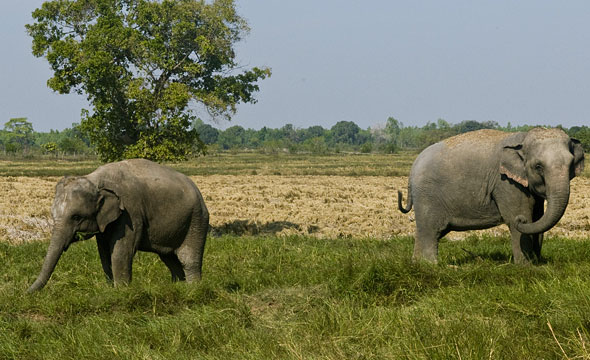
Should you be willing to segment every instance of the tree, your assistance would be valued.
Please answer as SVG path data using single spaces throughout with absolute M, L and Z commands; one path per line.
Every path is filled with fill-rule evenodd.
M 76 154 L 85 153 L 86 147 L 83 141 L 77 138 L 73 137 L 65 137 L 60 140 L 58 144 L 58 148 L 64 153 L 69 154 Z
M 322 126 L 316 125 L 308 128 L 303 131 L 303 141 L 308 140 L 306 139 L 311 139 L 319 137 L 325 137 L 326 133 L 326 131 Z
M 57 157 L 58 145 L 58 144 L 54 142 L 49 142 L 45 143 L 41 146 L 45 153 L 48 154 L 56 155 Z
M 245 130 L 244 135 L 244 147 L 252 149 L 259 148 L 262 144 L 262 143 L 259 132 L 254 129 L 249 128 Z
M 207 145 L 213 144 L 217 141 L 219 134 L 219 130 L 215 128 L 209 124 L 205 124 L 201 119 L 197 119 L 194 125 L 194 127 L 198 134 L 200 139 Z
M 494 121 L 488 121 L 483 123 L 473 120 L 467 120 L 455 125 L 457 133 L 463 133 L 483 129 L 493 129 L 498 127 L 498 124 Z
M 310 138 L 304 141 L 303 146 L 304 144 L 304 148 L 314 154 L 324 154 L 328 152 L 328 146 L 325 141 L 325 139 L 322 135 L 318 137 Z
M 34 144 L 34 132 L 32 123 L 28 122 L 26 118 L 13 118 L 4 124 L 4 129 L 6 138 L 5 141 L 5 149 L 10 152 L 16 152 L 20 150 L 25 150 Z
M 293 124 L 287 123 L 289 124 L 284 125 L 280 130 L 281 134 L 281 138 L 285 141 L 289 142 L 294 143 L 298 142 L 298 133 Z
M 449 131 L 451 129 L 451 125 L 445 120 L 441 118 L 440 117 L 437 121 L 437 129 L 445 131 Z
M 580 141 L 585 151 L 590 151 L 590 128 L 586 126 L 575 126 L 571 128 L 570 128 L 568 132 L 568 133 L 571 137 L 575 138 L 579 141 Z
M 253 94 L 259 90 L 257 81 L 270 76 L 270 69 L 256 67 L 239 73 L 233 46 L 249 31 L 246 21 L 236 13 L 234 0 L 52 0 L 46 2 L 33 12 L 34 23 L 25 26 L 33 41 L 33 55 L 47 58 L 55 74 L 47 82 L 50 88 L 62 94 L 73 92 L 86 95 L 93 109 L 84 110 L 80 128 L 91 140 L 103 161 L 110 161 L 128 157 L 141 157 L 157 160 L 186 158 L 191 152 L 199 134 L 190 126 L 194 117 L 191 104 L 200 102 L 212 116 L 230 119 L 239 103 L 254 103 Z
M 332 126 L 331 131 L 332 141 L 335 143 L 353 144 L 357 144 L 358 139 L 358 135 L 360 131 L 360 127 L 351 121 L 341 121 Z
M 224 149 L 239 148 L 243 146 L 245 141 L 245 136 L 246 132 L 244 128 L 238 125 L 235 125 L 228 128 L 224 131 L 219 134 L 218 141 L 219 143 Z
M 389 117 L 386 122 L 385 129 L 385 133 L 390 137 L 390 141 L 393 146 L 390 150 L 395 151 L 396 148 L 400 146 L 401 142 L 400 135 L 403 127 L 403 123 L 392 117 Z

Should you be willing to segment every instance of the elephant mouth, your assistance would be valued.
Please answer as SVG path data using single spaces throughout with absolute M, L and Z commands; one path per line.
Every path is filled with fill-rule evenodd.
M 95 231 L 93 232 L 77 232 L 76 234 L 77 240 L 87 240 L 100 233 L 99 231 Z
M 76 232 L 74 238 L 72 242 L 82 241 L 87 240 L 93 237 L 99 233 L 99 231 L 94 231 L 96 232 Z
M 87 240 L 99 233 L 98 231 L 96 232 L 76 232 L 74 236 L 71 240 L 66 242 L 63 249 L 64 252 L 68 250 L 68 249 L 72 243 L 80 241 Z

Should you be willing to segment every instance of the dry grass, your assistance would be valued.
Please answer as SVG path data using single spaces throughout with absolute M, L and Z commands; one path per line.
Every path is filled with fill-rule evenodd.
M 400 177 L 393 178 L 364 176 L 360 177 L 328 176 L 218 176 L 192 177 L 201 189 L 211 214 L 211 221 L 214 231 L 255 234 L 259 233 L 288 234 L 309 234 L 320 237 L 387 237 L 398 234 L 404 234 L 410 231 L 410 221 L 394 212 L 395 194 L 398 188 L 405 187 L 405 179 Z
M 211 223 L 215 231 L 254 234 L 262 233 L 285 234 L 308 234 L 323 238 L 346 237 L 367 237 L 388 238 L 395 235 L 413 235 L 415 228 L 413 211 L 408 214 L 403 214 L 397 210 L 397 190 L 407 191 L 407 177 L 380 177 L 365 176 L 357 177 L 335 176 L 223 176 L 217 175 L 208 177 L 192 176 L 204 195 L 211 214 Z M 564 217 L 548 234 L 582 239 L 590 236 L 590 178 L 576 178 L 572 180 L 570 202 Z M 452 239 L 462 239 L 474 233 L 485 233 L 495 235 L 508 234 L 508 227 L 502 226 L 476 232 L 453 232 L 446 237 Z
M 53 200 L 55 185 L 59 178 L 6 177 L 0 177 L 0 192 L 2 195 L 0 198 L 0 240 L 6 241 L 16 244 L 26 241 L 45 239 L 49 237 L 51 230 L 52 222 L 50 212 L 51 205 Z
M 323 238 L 350 237 L 358 238 L 373 237 L 386 239 L 394 235 L 414 235 L 413 212 L 403 215 L 397 209 L 397 189 L 406 192 L 407 177 L 362 176 L 246 175 L 191 176 L 202 191 L 211 214 L 212 234 L 216 235 L 225 233 L 240 234 L 303 234 Z M 3 195 L 0 199 L 0 240 L 16 244 L 26 241 L 48 239 L 51 229 L 50 209 L 57 177 L 0 177 L 0 189 Z M 590 237 L 590 177 L 580 177 L 573 180 L 570 203 L 564 216 L 550 234 L 581 239 Z M 481 232 L 498 235 L 508 233 L 505 225 Z M 446 236 L 451 239 L 464 238 L 473 232 L 454 232 Z

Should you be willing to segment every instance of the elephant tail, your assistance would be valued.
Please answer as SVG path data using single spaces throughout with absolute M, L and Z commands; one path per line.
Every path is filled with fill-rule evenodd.
M 408 198 L 407 205 L 405 208 L 403 205 L 403 197 L 402 192 L 398 190 L 398 206 L 399 210 L 403 213 L 407 213 L 411 210 L 413 205 L 413 201 L 410 189 L 408 189 Z

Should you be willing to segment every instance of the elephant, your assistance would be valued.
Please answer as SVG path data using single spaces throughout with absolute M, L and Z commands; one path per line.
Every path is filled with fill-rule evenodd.
M 95 235 L 103 270 L 108 280 L 118 286 L 131 283 L 133 258 L 137 250 L 156 253 L 169 269 L 173 280 L 197 281 L 201 279 L 203 253 L 209 225 L 209 214 L 199 189 L 188 177 L 168 167 L 143 159 L 132 159 L 102 165 L 93 172 L 85 176 L 76 177 L 66 176 L 57 183 L 51 212 L 54 222 L 49 246 L 39 275 L 27 292 L 34 292 L 44 287 L 55 268 L 60 257 L 74 241 L 90 239 Z
M 414 206 L 416 227 L 413 255 L 414 261 L 423 260 L 436 263 L 438 258 L 438 241 L 450 231 L 480 230 L 505 223 L 510 230 L 513 259 L 514 263 L 530 263 L 540 260 L 543 234 L 555 225 L 564 214 L 569 200 L 571 179 L 581 174 L 584 167 L 584 151 L 579 141 L 569 137 L 563 130 L 537 127 L 526 132 L 510 133 L 489 129 L 474 131 L 454 136 L 430 146 L 421 152 L 412 165 L 409 178 L 407 203 L 404 208 L 402 192 L 398 190 L 398 208 L 403 213 L 408 213 Z

